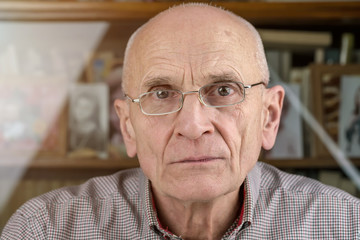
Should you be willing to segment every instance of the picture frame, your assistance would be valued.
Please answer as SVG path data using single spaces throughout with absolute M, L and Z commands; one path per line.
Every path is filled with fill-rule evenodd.
M 315 64 L 310 66 L 310 75 L 313 88 L 312 99 L 314 103 L 313 114 L 315 118 L 332 140 L 336 143 L 338 143 L 339 135 L 339 122 L 340 114 L 339 110 L 341 101 L 340 88 L 341 77 L 344 75 L 360 75 L 360 65 L 356 64 L 342 65 L 333 65 Z M 312 131 L 313 139 L 313 148 L 311 151 L 313 157 L 318 157 L 322 158 L 331 156 L 326 147 L 319 137 Z
M 72 86 L 70 91 L 68 125 L 68 152 L 70 157 L 96 157 L 102 159 L 106 159 L 108 156 L 108 141 L 109 123 L 108 100 L 109 96 L 108 87 L 105 83 L 77 83 Z
M 358 75 L 343 75 L 341 78 L 341 100 L 340 107 L 339 130 L 339 135 L 338 137 L 340 149 L 349 157 L 356 158 L 360 158 L 360 74 Z

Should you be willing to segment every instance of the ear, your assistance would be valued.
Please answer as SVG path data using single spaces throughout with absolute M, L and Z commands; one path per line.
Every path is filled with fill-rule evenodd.
M 124 141 L 126 147 L 127 153 L 129 157 L 135 157 L 136 153 L 136 136 L 130 118 L 129 106 L 127 102 L 123 100 L 117 99 L 116 99 L 114 103 L 114 106 L 116 111 L 119 118 L 119 121 L 120 127 Z
M 265 90 L 264 103 L 264 111 L 262 139 L 262 147 L 267 150 L 270 150 L 274 145 L 280 122 L 281 112 L 283 104 L 283 101 L 285 94 L 284 88 L 278 85 L 271 88 Z

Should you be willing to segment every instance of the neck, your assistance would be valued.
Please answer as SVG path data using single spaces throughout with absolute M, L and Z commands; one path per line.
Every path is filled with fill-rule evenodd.
M 153 191 L 157 209 L 158 217 L 163 228 L 187 240 L 194 239 L 205 239 L 210 240 L 220 239 L 239 216 L 240 208 L 242 200 L 239 200 L 239 191 L 232 192 L 207 202 L 186 202 L 159 194 Z

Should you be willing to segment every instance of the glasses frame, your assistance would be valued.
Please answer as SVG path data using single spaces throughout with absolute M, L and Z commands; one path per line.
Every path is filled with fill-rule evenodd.
M 181 103 L 179 108 L 173 111 L 164 113 L 148 113 L 143 110 L 140 99 L 145 95 L 146 95 L 153 92 L 158 92 L 156 91 L 152 91 L 143 93 L 138 96 L 138 98 L 134 99 L 129 96 L 129 95 L 125 94 L 123 95 L 127 98 L 133 103 L 138 103 L 143 114 L 150 116 L 158 116 L 165 115 L 177 112 L 181 110 L 183 106 L 185 95 L 189 94 L 198 93 L 198 98 L 200 102 L 204 105 L 208 107 L 219 108 L 231 106 L 238 104 L 244 101 L 246 96 L 246 89 L 249 89 L 255 86 L 262 85 L 266 86 L 266 83 L 262 81 L 249 85 L 245 85 L 241 82 L 229 81 L 224 83 L 234 83 L 242 85 L 244 93 L 244 96 L 242 100 L 238 102 L 231 104 L 216 106 L 209 105 L 204 102 L 202 96 L 200 92 L 203 88 L 216 83 L 213 83 L 207 84 L 203 86 L 196 91 L 191 91 L 183 92 L 179 90 L 172 90 L 181 94 Z

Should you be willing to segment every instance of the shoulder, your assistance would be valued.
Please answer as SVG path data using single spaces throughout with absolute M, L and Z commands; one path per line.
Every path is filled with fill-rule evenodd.
M 286 173 L 270 165 L 260 162 L 256 165 L 255 170 L 251 176 L 253 195 L 257 194 L 257 198 L 254 201 L 254 207 L 250 214 L 251 225 L 243 235 L 250 236 L 255 239 L 266 239 L 270 238 L 281 239 L 358 239 L 360 232 L 360 200 L 357 198 L 339 189 L 329 186 L 323 184 L 318 181 L 305 177 Z
M 58 204 L 64 204 L 75 199 L 81 199 L 83 198 L 95 200 L 100 200 L 107 199 L 112 197 L 114 193 L 119 193 L 122 195 L 129 195 L 136 194 L 138 188 L 139 182 L 139 178 L 141 174 L 141 169 L 131 169 L 129 170 L 120 171 L 114 174 L 106 176 L 95 177 L 90 179 L 84 183 L 80 185 L 76 186 L 70 186 L 57 189 L 44 194 L 29 201 L 25 206 L 29 205 Z
M 339 201 L 348 203 L 360 207 L 360 201 L 359 199 L 344 191 L 334 187 L 326 185 L 316 180 L 306 177 L 298 175 L 290 174 L 282 171 L 268 164 L 264 163 L 257 163 L 261 170 L 261 186 L 260 188 L 263 193 L 274 193 L 274 191 L 280 192 L 285 195 L 289 195 L 294 197 L 299 196 L 297 197 L 316 199 L 326 201 L 324 200 L 329 200 L 334 202 Z
M 31 226 L 37 226 L 37 231 L 42 233 L 48 230 L 41 230 L 42 226 L 45 228 L 51 222 L 51 226 L 60 222 L 68 224 L 71 219 L 78 219 L 75 221 L 80 222 L 86 216 L 90 217 L 91 215 L 98 216 L 104 211 L 110 214 L 120 211 L 122 207 L 132 205 L 134 201 L 138 201 L 139 197 L 139 189 L 143 175 L 141 169 L 131 169 L 118 172 L 112 175 L 92 178 L 83 184 L 76 186 L 65 187 L 54 190 L 32 199 L 19 208 L 6 225 L 4 231 L 4 236 L 6 232 L 14 234 L 30 234 L 29 231 L 34 228 Z

